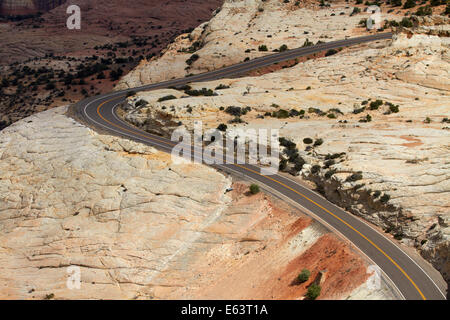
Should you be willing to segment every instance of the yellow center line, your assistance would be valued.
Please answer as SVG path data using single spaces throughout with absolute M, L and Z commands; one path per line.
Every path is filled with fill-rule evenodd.
M 254 173 L 258 175 L 274 182 L 294 192 L 315 205 L 341 222 L 350 228 L 366 240 L 374 247 L 393 263 L 405 276 L 413 285 L 420 295 L 424 301 L 426 298 L 416 284 L 406 272 L 386 253 L 372 241 L 348 223 L 333 213 L 311 199 L 304 195 L 298 191 L 275 179 L 268 176 L 263 175 L 256 171 L 250 169 L 238 164 L 232 164 L 247 171 Z M 103 121 L 104 121 L 115 127 L 133 134 L 141 136 L 148 139 L 160 142 L 166 145 L 174 146 L 177 144 L 172 143 L 162 140 L 125 128 L 114 123 L 106 119 L 101 115 L 100 110 L 102 106 L 111 101 L 125 97 L 124 95 L 106 101 L 100 104 L 97 108 L 97 113 Z

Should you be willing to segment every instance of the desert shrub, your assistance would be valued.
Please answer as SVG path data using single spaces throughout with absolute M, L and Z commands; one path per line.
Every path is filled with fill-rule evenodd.
M 312 46 L 313 44 L 313 42 L 312 42 L 308 39 L 307 38 L 302 46 L 305 47 Z
M 174 95 L 166 95 L 168 96 L 164 96 L 158 99 L 158 102 L 161 102 L 170 100 L 177 99 Z M 140 101 L 142 101 L 141 99 Z
M 330 179 L 336 172 L 336 170 L 334 169 L 330 170 L 328 170 L 325 174 L 325 178 L 328 179 Z
M 405 17 L 401 20 L 400 24 L 402 27 L 409 28 L 413 27 L 413 23 L 410 18 Z
M 389 110 L 393 113 L 398 113 L 399 111 L 399 107 L 400 106 L 391 104 L 390 106 L 389 104 Z
M 303 283 L 307 281 L 309 279 L 311 272 L 307 269 L 303 269 L 299 275 L 297 276 L 297 280 L 299 283 Z
M 364 110 L 365 112 L 365 107 L 360 107 L 362 108 L 358 108 L 353 110 L 353 114 L 358 114 L 363 112 Z
M 324 167 L 326 168 L 330 168 L 329 167 L 335 164 L 335 160 L 333 159 L 328 159 L 330 160 L 326 160 L 324 163 Z
M 189 66 L 193 64 L 191 63 L 193 63 L 199 59 L 199 55 L 197 54 L 193 54 L 186 62 L 186 64 L 190 65 Z
M 377 110 L 383 103 L 383 101 L 381 100 L 377 100 L 372 102 L 371 101 L 369 109 L 372 110 Z
M 359 122 L 364 123 L 370 122 L 372 121 L 372 117 L 368 114 L 367 113 L 366 117 L 363 118 L 359 120 Z
M 325 53 L 325 57 L 333 55 L 337 53 L 338 51 L 335 49 L 331 49 L 329 50 Z
M 412 8 L 416 6 L 416 1 L 414 0 L 407 0 L 403 6 L 404 9 L 407 9 Z
M 387 203 L 390 199 L 390 195 L 386 194 L 383 194 L 383 196 L 381 196 L 380 201 L 383 203 Z
M 352 12 L 351 12 L 350 16 L 352 16 L 361 12 L 361 9 L 357 7 L 354 7 Z
M 191 96 L 214 96 L 215 94 L 213 90 L 205 88 L 203 88 L 199 90 L 195 89 L 189 89 L 185 90 L 185 93 Z
M 353 174 L 347 177 L 346 181 L 348 182 L 352 182 L 360 180 L 364 177 L 363 176 L 361 172 L 356 172 L 358 173 L 353 173 Z
M 280 145 L 290 150 L 295 150 L 296 146 L 296 144 L 290 140 L 283 137 L 280 137 L 279 140 Z
M 322 145 L 324 141 L 322 140 L 324 139 L 318 138 L 320 139 L 316 139 L 315 143 L 314 141 L 314 146 L 318 146 Z
M 310 286 L 309 285 L 306 295 L 306 297 L 311 300 L 315 300 L 320 294 L 321 290 L 321 286 L 314 283 Z
M 398 6 L 402 6 L 402 0 L 391 0 L 391 5 L 395 7 Z
M 336 119 L 337 118 L 335 114 L 334 113 L 331 113 L 327 114 L 327 117 L 331 119 Z
M 225 111 L 227 113 L 234 116 L 241 116 L 242 114 L 242 109 L 243 108 L 234 106 L 230 106 L 226 108 Z
M 325 156 L 325 160 L 336 159 L 340 157 L 346 153 L 336 153 L 334 154 L 328 154 Z
M 288 50 L 288 46 L 286 44 L 282 44 L 284 45 L 280 46 L 279 50 L 280 52 L 284 52 L 284 51 Z
M 146 106 L 148 103 L 147 101 L 140 99 L 142 100 L 137 101 L 135 104 L 136 107 Z
M 305 163 L 306 163 L 304 159 L 297 154 L 297 157 L 294 159 L 292 161 L 294 165 L 294 170 L 298 171 L 302 170 L 303 167 Z
M 281 109 L 276 111 L 275 110 L 272 114 L 272 117 L 275 117 L 279 119 L 284 119 L 289 117 L 289 112 L 287 110 Z
M 256 184 L 251 184 L 249 190 L 250 188 L 250 193 L 254 195 L 260 192 L 260 189 L 258 185 Z
M 314 165 L 313 167 L 312 165 L 311 172 L 313 174 L 315 174 L 319 172 L 320 170 L 320 166 L 318 165 Z
M 56 87 L 54 82 L 51 82 L 47 84 L 45 88 L 47 90 L 52 90 L 56 88 L 54 87 Z
M 424 5 L 426 6 L 419 7 L 417 11 L 416 10 L 416 15 L 419 16 L 425 16 L 432 15 L 432 8 L 428 5 Z
M 377 190 L 373 193 L 373 197 L 376 198 L 377 198 L 381 195 L 381 191 Z
M 225 132 L 227 129 L 227 125 L 222 123 L 223 124 L 218 124 L 220 125 L 216 128 L 220 131 L 221 131 Z
M 287 160 L 285 159 L 281 159 L 279 163 L 279 169 L 280 171 L 284 171 L 287 167 Z
M 268 51 L 268 49 L 266 45 L 260 45 L 258 48 L 259 51 L 263 52 L 264 51 Z
M 298 111 L 294 109 L 291 109 L 289 112 L 289 116 L 292 117 L 299 116 L 301 113 Z
M 237 123 L 241 123 L 245 122 L 238 116 L 236 116 L 231 120 L 229 122 L 230 124 Z
M 310 138 L 304 138 L 303 141 L 304 144 L 312 144 L 313 142 L 314 141 Z
M 221 84 L 214 89 L 216 90 L 218 90 L 227 89 L 231 87 L 223 84 Z

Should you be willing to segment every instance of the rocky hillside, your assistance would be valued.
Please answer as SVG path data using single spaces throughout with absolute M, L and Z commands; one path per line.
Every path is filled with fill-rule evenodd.
M 16 123 L 0 133 L 0 299 L 206 299 L 302 299 L 309 285 L 314 281 L 321 283 L 321 299 L 390 299 L 394 297 L 384 284 L 379 290 L 367 289 L 367 263 L 355 250 L 296 209 L 283 204 L 264 193 L 250 195 L 247 186 L 203 165 L 173 163 L 170 156 L 139 144 L 111 136 L 99 135 L 65 115 L 66 108 L 62 107 L 37 114 Z M 78 266 L 81 271 L 81 290 L 66 287 L 68 266 Z M 306 268 L 312 272 L 308 281 L 299 284 L 296 279 L 301 270 Z M 231 192 L 224 191 L 231 186 L 235 189 Z
M 396 36 L 393 42 L 386 41 L 335 51 L 284 67 L 264 75 L 196 84 L 182 90 L 167 89 L 139 94 L 129 100 L 128 110 L 124 116 L 130 122 L 145 129 L 149 123 L 165 126 L 164 119 L 191 128 L 193 120 L 203 120 L 204 126 L 215 128 L 222 123 L 231 128 L 279 128 L 281 136 L 294 141 L 299 157 L 285 157 L 282 164 L 283 170 L 313 182 L 315 187 L 329 199 L 346 209 L 384 229 L 405 245 L 415 247 L 448 281 L 450 273 L 449 252 L 450 231 L 449 226 L 449 151 L 450 95 L 448 18 L 443 16 L 417 17 L 408 18 L 412 24 Z M 349 17 L 350 8 L 345 11 L 346 3 L 336 3 L 321 9 L 302 7 L 294 9 L 280 1 L 257 2 L 249 1 L 227 1 L 219 15 L 187 37 L 182 37 L 170 46 L 163 57 L 143 64 L 122 80 L 121 87 L 161 80 L 159 70 L 165 69 L 167 75 L 183 76 L 188 72 L 199 72 L 218 67 L 212 64 L 237 62 L 236 57 L 255 56 L 267 53 L 257 48 L 267 43 L 269 51 L 278 48 L 284 43 L 289 47 L 300 46 L 308 39 L 314 43 L 327 33 L 325 25 L 332 24 L 337 30 L 335 38 L 366 32 L 357 25 L 363 14 Z M 186 47 L 190 38 L 202 40 L 197 59 L 186 68 L 186 53 L 176 51 Z M 225 31 L 215 25 L 224 20 L 234 21 L 228 24 L 233 29 Z M 391 12 L 393 19 L 400 21 L 400 17 Z M 273 21 L 262 28 L 262 21 Z M 231 50 L 224 49 L 229 42 Z M 246 31 L 238 32 L 237 26 Z

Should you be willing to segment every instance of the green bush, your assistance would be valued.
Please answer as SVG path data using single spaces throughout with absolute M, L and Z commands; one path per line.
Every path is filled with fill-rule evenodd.
M 321 286 L 314 283 L 309 286 L 306 295 L 306 297 L 311 300 L 315 300 L 320 294 L 321 290 Z
M 288 50 L 288 46 L 285 44 L 284 43 L 281 47 L 280 45 L 279 52 L 283 52 L 287 50 Z
M 191 63 L 193 63 L 199 59 L 199 55 L 197 54 L 193 54 L 186 62 L 189 66 L 193 64 Z
M 416 6 L 416 1 L 414 0 L 407 0 L 403 6 L 404 9 L 407 9 L 412 8 Z
M 223 124 L 221 124 L 216 128 L 220 131 L 221 131 L 225 132 L 227 129 L 227 125 L 226 125 L 222 123 Z
M 315 174 L 319 172 L 320 170 L 320 166 L 318 165 L 314 165 L 313 167 L 312 165 L 311 172 L 313 174 Z
M 361 9 L 357 7 L 354 7 L 352 12 L 351 12 L 350 16 L 352 16 L 361 12 Z
M 361 172 L 356 172 L 358 173 L 353 173 L 353 174 L 347 177 L 346 181 L 348 182 L 352 182 L 363 179 L 363 176 Z
M 380 201 L 383 203 L 387 203 L 390 199 L 390 195 L 386 194 L 385 193 L 382 197 L 381 195 Z
M 303 141 L 304 144 L 312 144 L 313 142 L 314 141 L 310 138 L 304 138 Z
M 174 95 L 169 95 L 162 97 L 158 99 L 158 102 L 161 102 L 170 100 L 177 99 Z
M 202 88 L 201 90 L 193 89 L 189 89 L 185 90 L 185 93 L 191 96 L 214 96 L 215 94 L 213 90 L 212 89 Z
M 263 52 L 264 51 L 268 51 L 268 49 L 266 45 L 260 45 L 258 48 L 259 51 Z
M 413 27 L 413 23 L 410 18 L 405 17 L 401 20 L 400 24 L 402 27 L 409 28 Z
M 287 110 L 281 109 L 276 111 L 275 110 L 272 114 L 272 117 L 277 117 L 275 118 L 282 119 L 289 118 L 289 112 Z
M 307 269 L 303 269 L 299 275 L 298 274 L 297 279 L 299 283 L 303 283 L 307 281 L 309 279 L 311 272 Z
M 218 90 L 227 89 L 231 87 L 226 85 L 221 84 L 214 89 L 216 90 Z
M 258 185 L 256 184 L 251 184 L 249 190 L 250 188 L 250 193 L 254 195 L 260 192 L 260 189 Z
M 314 141 L 314 146 L 318 146 L 322 145 L 324 141 L 322 140 L 324 139 L 318 138 L 320 139 L 316 139 L 315 143 Z
M 280 145 L 288 149 L 289 150 L 294 150 L 296 148 L 296 144 L 288 139 L 284 138 L 285 137 L 280 137 L 279 140 Z
M 334 49 L 332 49 L 328 50 L 325 54 L 325 57 L 327 57 L 335 54 L 339 52 L 338 51 Z
M 428 5 L 420 7 L 419 7 L 417 11 L 416 10 L 416 15 L 419 16 L 427 16 L 432 15 L 432 8 Z
M 146 106 L 148 103 L 147 101 L 141 99 L 135 103 L 135 106 L 138 107 Z
M 377 100 L 370 103 L 370 110 L 377 110 L 383 103 L 383 101 L 381 100 Z
M 393 113 L 398 113 L 399 111 L 399 106 L 397 105 L 389 105 L 389 110 Z

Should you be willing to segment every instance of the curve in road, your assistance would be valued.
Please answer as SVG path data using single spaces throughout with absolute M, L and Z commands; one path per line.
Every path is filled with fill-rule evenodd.
M 429 275 L 406 253 L 402 250 L 392 241 L 366 223 L 331 203 L 319 195 L 292 180 L 281 175 L 264 176 L 260 174 L 260 167 L 252 165 L 224 164 L 216 167 L 225 171 L 244 175 L 288 198 L 306 209 L 316 218 L 337 231 L 351 242 L 376 264 L 395 285 L 405 299 L 446 299 L 444 294 Z M 86 99 L 74 105 L 77 115 L 95 128 L 101 129 L 157 148 L 166 152 L 171 152 L 176 143 L 168 139 L 145 132 L 123 121 L 116 115 L 115 110 L 117 105 L 124 102 L 128 93 L 180 86 L 188 83 L 215 80 L 222 78 L 236 76 L 261 67 L 322 51 L 374 41 L 392 38 L 392 33 L 382 33 L 374 35 L 329 42 L 314 46 L 304 47 L 262 57 L 217 70 L 180 79 L 171 80 L 163 82 L 106 94 Z

